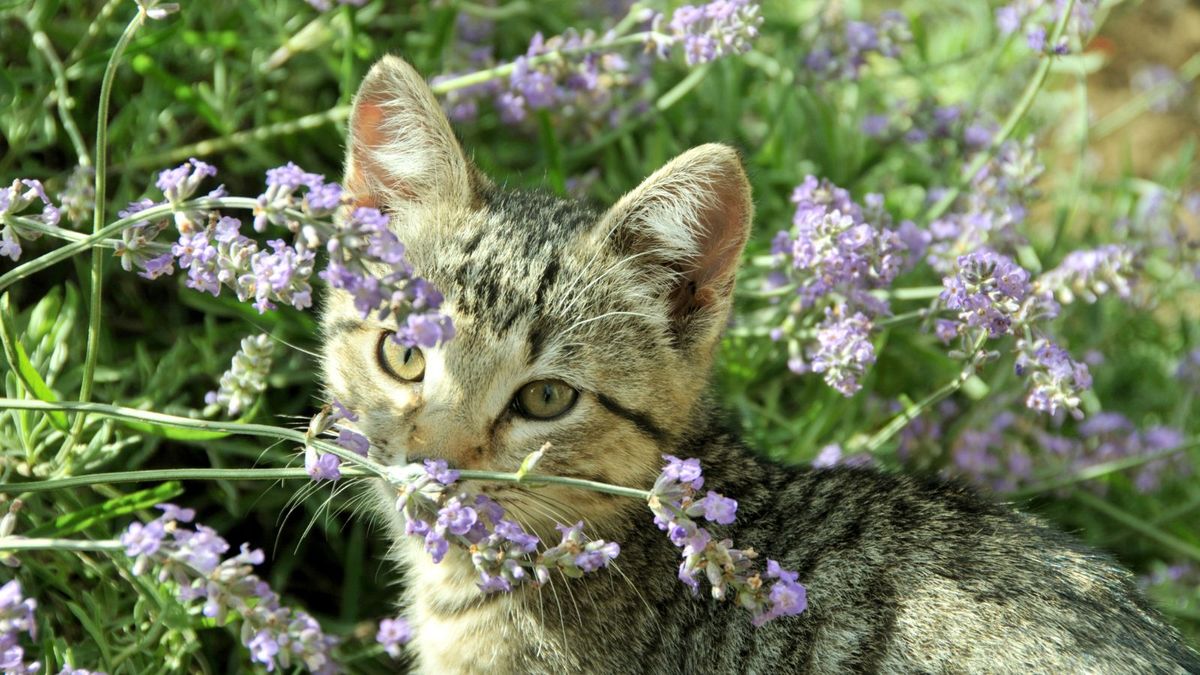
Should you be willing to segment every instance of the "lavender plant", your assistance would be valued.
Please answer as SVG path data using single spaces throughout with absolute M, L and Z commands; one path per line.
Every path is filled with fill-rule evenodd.
M 314 404 L 311 310 L 328 287 L 351 293 L 361 314 L 389 323 L 401 344 L 431 347 L 455 338 L 440 292 L 413 271 L 383 212 L 354 203 L 332 176 L 351 95 L 366 65 L 384 52 L 401 51 L 427 73 L 479 164 L 517 184 L 576 190 L 609 203 L 678 148 L 720 138 L 741 146 L 756 184 L 757 233 L 720 363 L 719 388 L 757 446 L 782 460 L 952 474 L 1004 494 L 1115 551 L 1195 636 L 1200 532 L 1195 531 L 1197 434 L 1197 176 L 1186 146 L 1164 166 L 1117 171 L 1079 149 L 1136 123 L 1138 111 L 1191 110 L 1195 64 L 1134 75 L 1132 107 L 1086 123 L 1082 86 L 1064 74 L 1083 59 L 1103 59 L 1088 43 L 1110 17 L 1092 1 L 1007 3 L 971 15 L 955 3 L 923 0 L 899 13 L 872 4 L 789 7 L 730 0 L 687 6 L 619 3 L 613 11 L 515 3 L 418 3 L 402 13 L 382 2 L 234 3 L 199 10 L 193 3 L 38 1 L 0 9 L 13 37 L 0 46 L 7 68 L 0 125 L 8 146 L 0 169 L 0 334 L 4 396 L 0 403 L 0 500 L 0 550 L 0 671 L 13 672 L 219 671 L 236 667 L 360 672 L 402 657 L 410 632 L 371 566 L 384 553 L 358 520 L 335 515 L 355 506 L 351 485 L 368 477 L 390 483 L 412 539 L 435 560 L 461 555 L 486 593 L 524 592 L 554 579 L 613 573 L 622 542 L 592 539 L 585 523 L 562 523 L 554 540 L 543 542 L 477 489 L 487 481 L 549 481 L 645 501 L 645 527 L 658 527 L 680 550 L 680 591 L 734 602 L 757 625 L 806 611 L 804 580 L 762 551 L 742 549 L 717 534 L 737 516 L 737 496 L 706 492 L 697 462 L 670 456 L 650 491 L 536 474 L 536 455 L 520 473 L 488 476 L 433 463 L 400 470 L 376 464 L 353 411 Z M 1063 142 L 1075 117 L 1083 135 L 1067 153 Z M 233 553 L 226 538 L 254 542 Z

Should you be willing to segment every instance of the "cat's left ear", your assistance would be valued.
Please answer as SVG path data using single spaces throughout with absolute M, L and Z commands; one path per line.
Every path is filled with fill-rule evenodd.
M 354 99 L 350 121 L 344 184 L 359 204 L 394 211 L 412 204 L 428 203 L 434 200 L 462 203 L 471 201 L 483 179 L 467 160 L 444 113 L 430 87 L 411 65 L 396 56 L 385 56 L 370 69 Z
M 633 260 L 667 302 L 675 340 L 682 346 L 708 345 L 717 339 L 725 325 L 730 307 L 735 277 L 753 218 L 751 188 L 736 149 L 720 144 L 707 144 L 685 152 L 646 179 L 642 184 L 622 198 L 603 218 L 598 229 L 619 254 Z

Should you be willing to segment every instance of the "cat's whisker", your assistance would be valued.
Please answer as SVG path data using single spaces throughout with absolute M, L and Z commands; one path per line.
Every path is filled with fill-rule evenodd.
M 274 335 L 266 328 L 253 321 L 248 322 L 254 326 L 256 330 L 267 335 L 273 342 L 281 344 L 293 350 L 307 355 L 319 360 L 321 356 L 319 353 L 307 350 Z
M 615 310 L 616 311 L 607 312 L 598 316 L 592 317 L 576 322 L 563 331 L 561 335 L 567 335 L 579 328 L 590 323 L 614 316 L 635 316 L 645 318 L 653 321 L 655 318 L 650 315 L 638 312 Z
M 542 588 L 549 585 L 554 596 L 559 615 L 560 623 L 560 627 L 564 640 L 568 639 L 561 607 L 561 603 L 558 597 L 557 592 L 553 587 L 553 580 L 551 579 L 545 584 L 538 586 L 538 603 L 540 619 L 540 624 L 544 626 L 546 625 L 544 617 L 543 593 Z M 528 516 L 521 509 L 521 505 L 509 500 L 510 505 L 509 510 L 515 520 L 527 531 L 532 531 L 528 524 Z M 523 515 L 526 520 L 521 520 Z
M 523 496 L 544 502 L 543 506 L 550 510 L 552 519 L 570 520 L 562 512 L 552 506 L 552 504 L 559 504 L 563 508 L 570 508 L 564 502 L 554 497 L 532 489 L 526 489 L 515 485 L 516 490 L 520 491 Z M 607 564 L 614 569 L 649 611 L 654 612 L 653 607 L 639 587 L 627 575 L 616 560 L 612 560 Z M 580 519 L 584 522 L 587 529 L 595 532 L 595 527 L 586 515 L 580 514 Z
M 279 516 L 277 530 L 273 550 L 279 550 L 282 535 L 286 524 L 296 510 L 298 508 L 306 502 L 309 497 L 319 489 L 319 484 L 310 482 L 303 485 L 300 489 L 295 492 L 285 505 Z
M 584 623 L 576 601 L 572 587 L 575 584 L 567 583 L 564 587 L 573 606 L 579 622 L 577 626 L 582 627 Z M 544 517 L 553 520 L 557 517 L 544 505 L 540 505 L 535 502 L 527 502 L 525 505 L 537 511 Z M 588 592 L 593 605 L 595 605 L 595 598 L 591 596 L 590 588 L 585 584 L 584 587 Z

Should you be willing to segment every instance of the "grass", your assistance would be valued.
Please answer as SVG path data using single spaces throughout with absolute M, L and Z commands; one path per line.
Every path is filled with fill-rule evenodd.
M 478 165 L 502 184 L 564 191 L 579 182 L 586 198 L 607 205 L 680 151 L 705 142 L 730 142 L 742 151 L 755 190 L 756 228 L 739 288 L 738 322 L 723 344 L 717 388 L 755 446 L 780 462 L 808 462 L 828 443 L 869 452 L 885 468 L 932 472 L 954 466 L 953 449 L 1005 411 L 1019 417 L 999 455 L 1018 446 L 1035 458 L 1035 475 L 1019 493 L 1018 505 L 1107 550 L 1140 575 L 1182 562 L 1200 563 L 1200 484 L 1179 474 L 1148 493 L 1135 489 L 1127 462 L 1081 472 L 1038 446 L 1040 432 L 1078 438 L 1078 424 L 1025 411 L 1022 386 L 1008 355 L 967 368 L 922 328 L 930 294 L 895 294 L 896 321 L 874 337 L 878 359 L 857 396 L 844 398 L 813 375 L 791 375 L 785 348 L 764 336 L 780 320 L 778 308 L 758 294 L 771 237 L 792 224 L 791 190 L 808 174 L 826 177 L 854 194 L 883 193 L 890 214 L 925 226 L 953 204 L 953 194 L 931 201 L 934 187 L 960 187 L 969 158 L 958 144 L 867 137 L 863 119 L 918 104 L 958 104 L 998 123 L 1015 138 L 1036 137 L 1045 166 L 1014 254 L 1031 271 L 1053 268 L 1072 250 L 1115 241 L 1139 242 L 1144 251 L 1135 298 L 1072 304 L 1051 326 L 1076 359 L 1093 350 L 1102 354 L 1084 412 L 1120 411 L 1142 430 L 1162 423 L 1197 438 L 1196 385 L 1175 377 L 1179 361 L 1200 344 L 1195 251 L 1157 238 L 1198 225 L 1180 204 L 1197 185 L 1194 138 L 1147 173 L 1096 174 L 1087 166 L 1091 128 L 1062 120 L 1085 120 L 1090 52 L 1051 60 L 996 32 L 990 8 L 969 3 L 916 0 L 903 5 L 914 35 L 899 59 L 874 58 L 855 82 L 817 82 L 801 63 L 818 36 L 819 3 L 765 2 L 765 26 L 752 52 L 691 70 L 678 61 L 654 64 L 637 95 L 646 109 L 619 122 L 550 110 L 513 129 L 484 103 L 479 118 L 456 129 Z M 501 62 L 523 53 L 532 34 L 610 25 L 617 19 L 582 4 L 371 3 L 319 12 L 299 0 L 185 3 L 180 13 L 135 27 L 133 1 L 36 0 L 1 3 L 0 178 L 39 178 L 57 195 L 73 171 L 99 188 L 101 210 L 81 210 L 62 225 L 86 235 L 114 222 L 124 204 L 150 194 L 156 173 L 194 155 L 216 164 L 231 195 L 257 196 L 265 169 L 290 161 L 335 180 L 340 176 L 349 99 L 369 65 L 384 53 L 400 53 L 426 75 L 466 71 L 459 15 L 496 18 L 498 27 L 490 41 Z M 301 463 L 296 443 L 243 436 L 221 428 L 191 429 L 32 406 L 0 406 L 0 481 L 10 497 L 25 483 L 18 535 L 106 541 L 163 498 L 186 504 L 227 539 L 267 549 L 262 575 L 288 600 L 316 614 L 328 631 L 348 638 L 339 655 L 351 672 L 385 672 L 391 663 L 370 640 L 375 620 L 393 614 L 394 572 L 384 560 L 385 542 L 354 509 L 354 489 L 303 489 L 292 479 Z M 3 262 L 6 399 L 86 400 L 196 419 L 243 336 L 268 331 L 280 346 L 267 391 L 245 421 L 302 430 L 318 404 L 313 355 L 320 345 L 313 316 L 287 308 L 262 315 L 226 294 L 218 298 L 187 289 L 179 278 L 149 282 L 121 270 L 107 250 L 82 244 L 53 263 L 18 276 Z M 55 670 L 65 662 L 117 672 L 236 672 L 249 663 L 236 633 L 183 610 L 165 585 L 132 573 L 123 555 L 51 548 L 15 554 L 25 564 L 10 570 L 39 601 L 39 638 L 26 646 Z M 1192 583 L 1154 585 L 1151 594 L 1194 642 L 1200 634 L 1200 594 Z M 1099 126 L 1107 137 L 1148 111 L 1146 94 L 1131 94 L 1128 112 Z M 897 289 L 939 288 L 939 275 L 920 267 L 902 276 Z M 940 423 L 939 439 L 904 440 L 916 426 L 896 409 Z M 27 244 L 22 263 L 65 245 L 45 236 Z M 848 15 L 876 17 L 876 6 L 844 3 Z M 141 485 L 93 476 L 140 471 Z M 956 410 L 918 404 L 938 391 Z M 34 481 L 58 481 L 59 489 L 34 490 Z M 1102 21 L 1125 10 L 1121 3 L 1100 13 Z M 1194 441 L 1179 452 L 1200 460 Z

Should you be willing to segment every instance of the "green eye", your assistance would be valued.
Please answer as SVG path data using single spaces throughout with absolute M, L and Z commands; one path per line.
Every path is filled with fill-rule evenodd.
M 377 359 L 380 366 L 387 374 L 398 380 L 405 382 L 418 382 L 422 380 L 425 372 L 425 358 L 419 347 L 407 347 L 397 343 L 392 337 L 395 334 L 391 331 L 384 331 L 377 345 Z
M 528 383 L 520 388 L 514 397 L 512 404 L 514 411 L 524 417 L 539 420 L 547 420 L 556 418 L 564 414 L 572 408 L 578 397 L 578 391 L 560 380 L 539 380 Z

